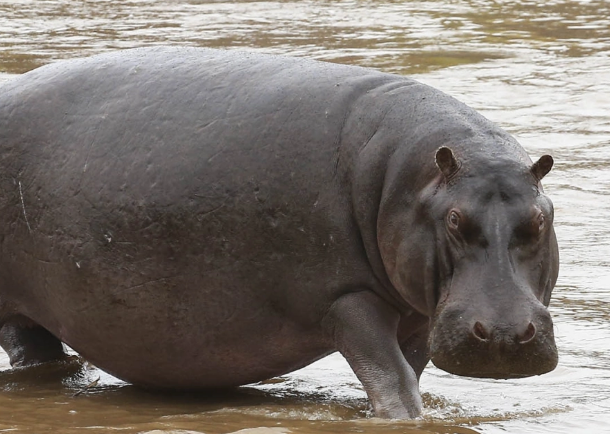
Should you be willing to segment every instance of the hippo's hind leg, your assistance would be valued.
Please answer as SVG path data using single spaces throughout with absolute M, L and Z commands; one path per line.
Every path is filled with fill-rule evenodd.
M 49 362 L 65 360 L 67 356 L 65 352 L 61 341 L 44 328 L 28 319 L 24 317 L 15 317 L 4 323 L 0 331 L 0 345 L 7 353 L 12 367 L 26 367 Z

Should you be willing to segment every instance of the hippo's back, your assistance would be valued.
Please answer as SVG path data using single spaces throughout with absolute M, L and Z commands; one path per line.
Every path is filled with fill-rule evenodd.
M 0 259 L 0 314 L 21 315 L 41 325 L 102 368 L 135 383 L 173 387 L 217 386 L 255 381 L 300 367 L 333 350 L 318 323 L 336 291 L 374 281 L 350 214 L 349 195 L 339 162 L 344 123 L 354 102 L 369 90 L 402 79 L 364 69 L 295 59 L 202 49 L 157 48 L 132 50 L 50 65 L 26 74 L 5 85 L 0 96 L 0 176 L 3 253 Z

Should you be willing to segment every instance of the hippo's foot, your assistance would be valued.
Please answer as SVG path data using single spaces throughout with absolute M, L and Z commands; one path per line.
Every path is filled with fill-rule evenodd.
M 84 361 L 80 356 L 66 354 L 62 343 L 44 328 L 26 319 L 19 318 L 6 323 L 0 330 L 0 344 L 7 353 L 13 369 L 0 372 L 0 390 L 13 390 L 34 385 L 38 387 L 42 384 L 51 385 L 66 384 L 74 381 L 78 383 L 84 374 Z
M 4 324 L 0 330 L 0 345 L 5 350 L 9 357 L 10 363 L 13 368 L 27 367 L 50 362 L 64 361 L 68 358 L 61 341 L 44 328 L 24 318 L 19 318 Z

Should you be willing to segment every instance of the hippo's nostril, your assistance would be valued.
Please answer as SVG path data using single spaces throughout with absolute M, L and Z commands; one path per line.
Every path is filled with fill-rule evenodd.
M 535 325 L 531 322 L 529 322 L 527 329 L 521 334 L 517 336 L 517 342 L 521 344 L 524 344 L 529 342 L 533 340 L 536 334 L 536 329 Z
M 482 324 L 478 321 L 474 324 L 473 329 L 473 335 L 478 339 L 481 341 L 485 342 L 489 340 L 489 334 L 488 332 Z

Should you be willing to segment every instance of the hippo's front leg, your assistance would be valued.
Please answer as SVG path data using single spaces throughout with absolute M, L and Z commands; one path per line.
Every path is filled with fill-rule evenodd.
M 325 327 L 331 333 L 338 351 L 344 356 L 363 385 L 377 417 L 396 419 L 407 419 L 419 416 L 422 408 L 422 403 L 416 374 L 405 358 L 397 341 L 397 329 L 400 317 L 396 310 L 372 292 L 363 291 L 344 295 L 333 304 L 325 320 Z
M 429 319 L 420 315 L 412 314 L 402 320 L 399 326 L 399 341 L 402 352 L 408 363 L 413 369 L 418 379 L 419 379 L 430 358 L 428 349 L 429 327 Z

